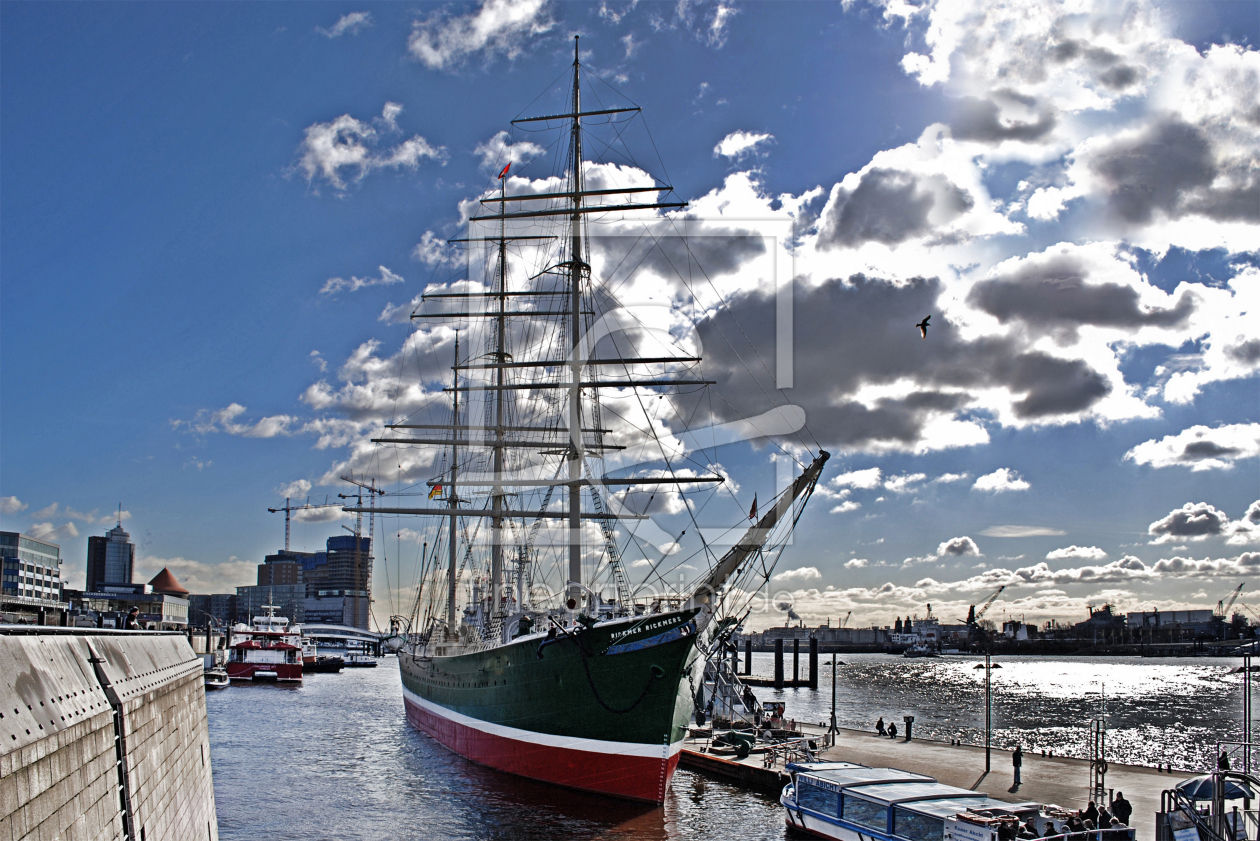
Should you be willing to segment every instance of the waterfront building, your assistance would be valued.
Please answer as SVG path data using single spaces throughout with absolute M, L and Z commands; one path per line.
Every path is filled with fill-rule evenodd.
M 67 591 L 68 600 L 80 615 L 77 624 L 108 628 L 121 628 L 125 617 L 132 607 L 139 608 L 138 620 L 143 628 L 155 630 L 185 630 L 189 624 L 189 594 L 166 567 L 147 584 L 106 584 L 96 590 Z
M 0 566 L 2 570 L 0 581 L 0 610 L 5 616 L 4 621 L 25 622 L 37 622 L 42 609 L 47 623 L 49 609 L 60 612 L 64 607 L 64 587 L 60 573 L 61 559 L 59 545 L 16 532 L 0 531 Z
M 131 543 L 129 534 L 123 529 L 119 520 L 118 525 L 107 532 L 105 536 L 89 536 L 88 541 L 86 591 L 99 592 L 106 585 L 129 585 L 133 583 L 135 552 L 135 545 Z

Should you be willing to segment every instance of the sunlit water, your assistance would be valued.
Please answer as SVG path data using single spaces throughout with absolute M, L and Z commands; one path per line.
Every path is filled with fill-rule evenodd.
M 679 769 L 664 807 L 654 808 L 587 796 L 482 769 L 457 757 L 405 722 L 395 658 L 386 658 L 378 668 L 308 676 L 301 688 L 238 685 L 207 695 L 216 802 L 222 839 L 330 839 L 676 839 L 785 839 L 782 814 L 774 799 Z M 1002 658 L 993 683 L 995 741 L 1082 755 L 1087 724 L 1100 707 L 1099 681 L 1104 682 L 1111 759 L 1150 763 L 1172 761 L 1177 767 L 1201 767 L 1219 738 L 1237 738 L 1242 676 L 1225 674 L 1237 661 Z M 913 713 L 917 734 L 940 737 L 983 738 L 983 672 L 974 671 L 975 659 L 910 660 L 874 655 L 844 655 L 837 683 L 837 717 L 842 725 L 868 728 L 880 714 L 888 721 Z M 761 698 L 781 697 L 797 718 L 824 722 L 830 713 L 830 666 L 823 669 L 820 690 L 757 690 Z M 754 655 L 754 672 L 772 673 L 772 655 Z
M 1105 714 L 1107 757 L 1113 761 L 1154 766 L 1169 763 L 1180 769 L 1210 768 L 1217 741 L 1237 741 L 1241 735 L 1243 675 L 1228 673 L 1242 661 L 1228 658 L 1052 658 L 1011 656 L 996 658 L 991 682 L 993 743 L 1010 749 L 1021 743 L 1026 751 L 1053 751 L 1056 755 L 1089 757 L 1089 722 Z M 917 736 L 984 744 L 985 714 L 983 657 L 944 656 L 938 659 L 912 659 L 882 655 L 839 655 L 836 697 L 837 720 L 841 726 L 873 729 L 879 716 L 901 728 L 903 715 L 915 715 L 914 731 Z M 785 700 L 789 715 L 816 722 L 829 720 L 831 699 L 830 655 L 822 655 L 819 691 L 758 689 L 761 700 Z M 753 654 L 753 674 L 773 676 L 773 654 Z M 807 676 L 807 654 L 801 651 L 800 675 Z M 787 676 L 792 674 L 791 650 L 784 656 Z

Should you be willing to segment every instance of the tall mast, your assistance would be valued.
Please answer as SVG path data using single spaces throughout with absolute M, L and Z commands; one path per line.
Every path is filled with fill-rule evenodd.
M 582 215 L 582 170 L 579 38 L 575 36 L 570 162 L 572 204 L 570 252 L 569 256 L 571 340 L 569 401 L 569 429 L 571 444 L 569 452 L 569 485 L 567 490 L 569 545 L 569 581 L 574 582 L 569 588 L 569 598 L 580 605 L 582 576 L 581 509 L 581 480 L 584 460 L 581 412 L 582 339 L 581 334 L 581 282 L 584 265 L 581 235 Z
M 459 393 L 458 389 L 459 335 L 457 330 L 455 341 L 453 379 L 456 388 L 453 392 L 453 407 L 451 457 L 451 485 L 448 497 L 448 504 L 450 509 L 448 545 L 449 553 L 447 628 L 452 637 L 457 633 L 456 617 L 457 571 L 457 489 L 458 433 L 453 430 L 459 425 Z
M 506 277 L 506 222 L 505 217 L 506 200 L 501 205 L 500 222 L 497 327 L 495 362 L 499 364 L 495 371 L 496 388 L 493 393 L 495 404 L 495 425 L 493 451 L 493 469 L 496 482 L 501 481 L 503 476 L 504 379 L 506 359 L 505 342 Z M 491 616 L 500 616 L 503 612 L 502 596 L 503 582 L 503 489 L 501 483 L 492 486 L 492 501 Z M 506 172 L 501 177 L 501 196 L 506 197 Z

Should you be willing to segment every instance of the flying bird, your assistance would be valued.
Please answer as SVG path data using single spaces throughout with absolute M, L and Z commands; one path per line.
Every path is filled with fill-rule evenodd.
M 929 315 L 916 325 L 919 329 L 923 339 L 926 339 L 927 334 L 927 330 L 929 326 L 930 315 Z

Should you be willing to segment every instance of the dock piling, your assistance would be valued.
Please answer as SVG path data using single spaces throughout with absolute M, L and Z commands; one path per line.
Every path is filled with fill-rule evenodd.
M 745 639 L 744 662 L 744 675 L 751 675 L 752 671 L 752 643 L 751 639 Z
M 782 638 L 777 638 L 775 641 L 774 658 L 774 688 L 780 690 L 784 687 L 784 647 Z
M 795 685 L 799 684 L 799 660 L 800 651 L 799 638 L 793 637 L 793 684 Z
M 811 636 L 809 640 L 809 687 L 814 690 L 818 690 L 818 683 L 819 649 L 818 638 Z

